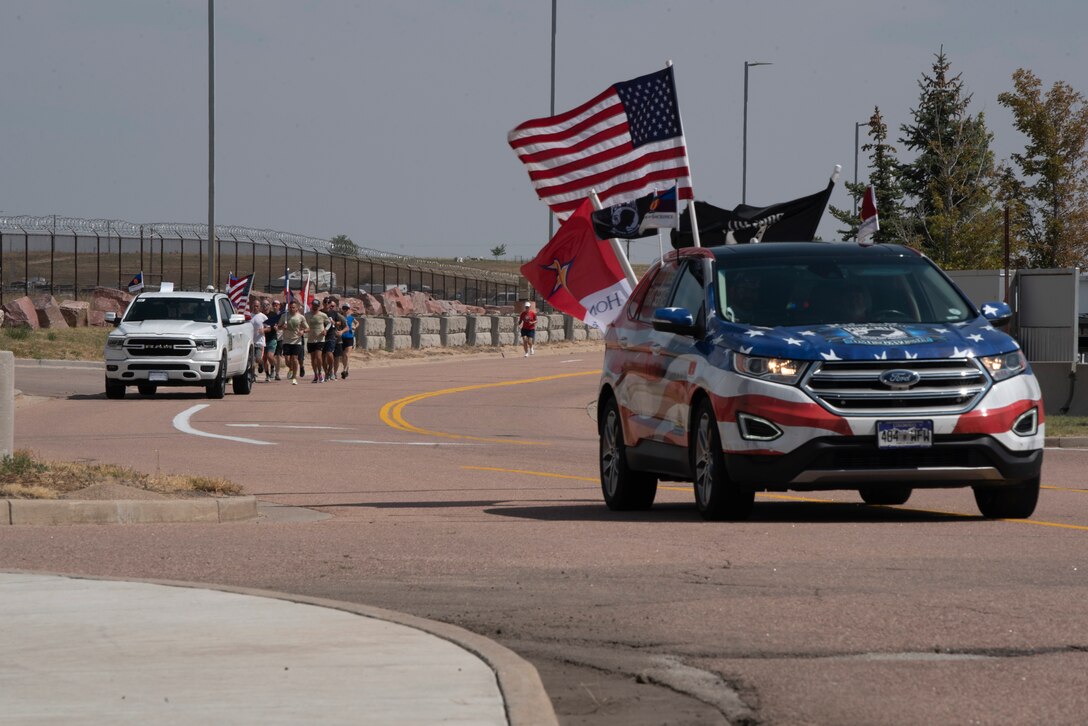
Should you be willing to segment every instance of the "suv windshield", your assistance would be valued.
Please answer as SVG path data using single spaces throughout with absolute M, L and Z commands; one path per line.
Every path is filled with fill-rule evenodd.
M 913 256 L 873 259 L 855 255 L 825 256 L 807 258 L 761 258 L 734 260 L 720 263 L 716 279 L 719 314 L 728 321 L 767 327 L 856 323 L 948 323 L 963 322 L 974 317 L 973 307 L 927 259 Z
M 177 320 L 215 323 L 216 319 L 215 309 L 213 301 L 196 298 L 172 297 L 170 298 L 139 298 L 133 304 L 124 319 L 127 322 L 140 322 L 152 320 Z

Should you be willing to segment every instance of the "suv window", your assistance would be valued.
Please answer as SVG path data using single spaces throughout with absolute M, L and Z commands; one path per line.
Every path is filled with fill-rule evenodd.
M 697 260 L 688 260 L 683 266 L 669 305 L 673 307 L 679 307 L 687 309 L 698 322 L 705 316 L 705 294 L 703 281 L 704 277 L 701 262 Z
M 226 298 L 219 298 L 219 307 L 222 325 L 228 324 L 230 316 L 235 313 L 232 304 Z
M 641 321 L 649 323 L 653 317 L 654 310 L 660 307 L 664 307 L 668 304 L 669 294 L 679 269 L 676 263 L 667 263 L 663 264 L 648 289 L 638 316 Z

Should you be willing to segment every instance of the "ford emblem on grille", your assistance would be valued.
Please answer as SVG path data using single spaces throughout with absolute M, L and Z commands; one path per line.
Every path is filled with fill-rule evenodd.
M 891 369 L 881 373 L 879 379 L 882 383 L 895 390 L 906 390 L 917 384 L 921 379 L 920 374 L 912 370 L 900 369 Z

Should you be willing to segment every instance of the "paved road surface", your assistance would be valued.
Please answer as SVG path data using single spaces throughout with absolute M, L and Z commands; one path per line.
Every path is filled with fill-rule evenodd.
M 1088 721 L 1088 451 L 1048 450 L 1039 511 L 1027 522 L 981 520 L 968 490 L 918 492 L 904 507 L 867 507 L 853 494 L 760 495 L 751 522 L 718 524 L 701 522 L 686 484 L 664 485 L 652 512 L 618 515 L 604 509 L 596 480 L 596 431 L 588 411 L 595 396 L 599 354 L 451 359 L 399 367 L 354 369 L 350 381 L 319 385 L 258 384 L 253 395 L 214 401 L 180 391 L 148 399 L 104 400 L 99 371 L 16 368 L 16 387 L 63 396 L 17 409 L 15 442 L 46 457 L 123 463 L 145 469 L 229 476 L 262 500 L 307 507 L 332 515 L 321 522 L 0 529 L 0 567 L 207 582 L 278 590 L 384 607 L 454 624 L 493 638 L 536 665 L 563 724 L 758 724 L 1078 724 Z

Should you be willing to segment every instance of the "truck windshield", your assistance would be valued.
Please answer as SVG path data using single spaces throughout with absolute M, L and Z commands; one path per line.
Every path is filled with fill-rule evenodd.
M 841 257 L 732 259 L 718 268 L 716 279 L 719 314 L 728 321 L 766 327 L 860 323 L 953 323 L 966 321 L 977 315 L 971 303 L 926 259 L 912 256 L 874 259 L 845 254 Z
M 124 319 L 127 322 L 140 322 L 154 320 L 176 320 L 212 323 L 216 322 L 216 315 L 213 301 L 196 298 L 172 297 L 170 298 L 139 298 L 133 304 Z

